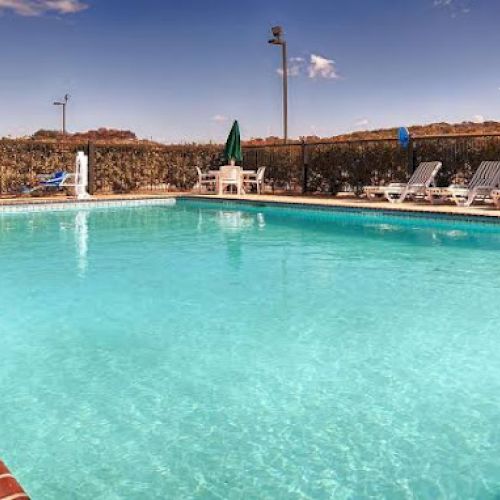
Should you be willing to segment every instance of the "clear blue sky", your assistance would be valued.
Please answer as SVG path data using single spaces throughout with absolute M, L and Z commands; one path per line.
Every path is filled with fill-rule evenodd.
M 24 135 L 40 128 L 58 128 L 60 115 L 51 102 L 70 92 L 69 129 L 75 131 L 105 126 L 135 130 L 140 136 L 166 141 L 222 140 L 233 118 L 239 118 L 244 138 L 281 134 L 281 83 L 277 72 L 280 62 L 279 48 L 267 45 L 269 27 L 281 23 L 286 29 L 291 60 L 290 95 L 290 135 L 295 136 L 313 134 L 327 136 L 350 130 L 441 121 L 500 119 L 500 0 L 309 0 L 305 3 L 286 0 L 217 1 L 195 0 L 171 1 L 157 0 L 0 0 L 0 103 L 0 135 Z

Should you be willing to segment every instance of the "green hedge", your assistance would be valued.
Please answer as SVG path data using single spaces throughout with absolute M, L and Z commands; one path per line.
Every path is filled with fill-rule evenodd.
M 343 143 L 329 143 L 305 146 L 298 144 L 257 147 L 251 146 L 244 148 L 243 166 L 248 169 L 266 165 L 266 183 L 274 191 L 301 192 L 304 180 L 304 165 L 307 164 L 307 188 L 312 193 L 334 194 L 340 191 L 352 191 L 359 194 L 365 185 L 388 183 L 392 181 L 403 181 L 408 177 L 409 152 L 400 148 L 396 141 L 380 140 Z M 95 144 L 95 187 L 98 192 L 129 192 L 142 190 L 191 189 L 197 181 L 195 166 L 207 169 L 219 164 L 223 146 L 211 145 L 177 145 L 169 146 L 142 144 Z M 63 170 L 74 171 L 75 152 L 87 148 L 88 144 L 73 144 L 49 143 L 21 140 L 0 140 L 0 194 L 19 193 L 23 186 L 36 185 L 36 175 Z M 480 137 L 450 137 L 415 139 L 413 158 L 415 165 L 422 161 L 440 160 L 444 165 L 438 180 L 440 185 L 468 180 L 481 160 L 500 160 L 500 136 L 484 136 Z

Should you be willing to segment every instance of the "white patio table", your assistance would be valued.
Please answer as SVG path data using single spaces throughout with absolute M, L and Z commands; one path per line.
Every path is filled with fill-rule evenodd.
M 219 195 L 223 195 L 222 188 L 222 187 L 219 181 L 220 171 L 218 170 L 211 170 L 210 169 L 209 174 L 215 176 L 217 184 L 216 190 Z M 257 171 L 253 170 L 245 170 L 241 168 L 240 169 L 241 183 L 243 186 L 243 181 L 245 177 L 250 176 L 255 176 Z M 242 187 L 242 193 L 245 194 L 245 193 Z

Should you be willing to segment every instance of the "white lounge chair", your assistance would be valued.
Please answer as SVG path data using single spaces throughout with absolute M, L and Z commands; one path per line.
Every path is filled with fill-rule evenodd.
M 491 197 L 493 202 L 496 207 L 496 208 L 500 208 L 500 189 L 496 189 L 491 192 Z
M 435 183 L 435 178 L 442 166 L 441 162 L 436 161 L 432 162 L 424 162 L 419 165 L 409 180 L 407 184 L 392 183 L 385 187 L 372 187 L 374 186 L 365 187 L 364 190 L 368 197 L 372 197 L 377 194 L 380 194 L 392 203 L 401 203 L 408 197 L 417 198 L 421 198 L 425 197 L 427 189 Z
M 247 186 L 250 187 L 255 186 L 258 194 L 261 194 L 264 182 L 264 178 L 266 167 L 259 167 L 256 173 L 243 173 L 243 187 L 244 191 Z
M 201 193 L 204 186 L 208 191 L 208 187 L 213 186 L 214 193 L 216 191 L 217 181 L 217 176 L 212 173 L 203 173 L 197 165 L 196 168 L 198 175 L 198 180 L 197 187 L 199 192 Z
M 385 194 L 387 190 L 392 190 L 406 187 L 406 183 L 389 183 L 391 184 L 380 186 L 364 186 L 363 190 L 368 199 L 377 200 L 385 198 Z
M 219 194 L 222 195 L 227 188 L 231 186 L 236 187 L 237 195 L 241 195 L 242 189 L 242 172 L 239 166 L 230 165 L 220 166 L 219 173 Z
M 452 185 L 446 188 L 429 188 L 427 192 L 428 199 L 433 203 L 437 201 L 443 202 L 450 200 L 454 202 L 459 206 L 467 207 L 473 204 L 477 200 L 484 201 L 492 196 L 492 191 L 496 188 L 500 187 L 500 161 L 483 161 L 473 176 L 468 185 Z

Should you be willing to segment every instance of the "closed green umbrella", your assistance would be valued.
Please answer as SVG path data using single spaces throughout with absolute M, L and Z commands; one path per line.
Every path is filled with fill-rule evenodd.
M 229 163 L 234 162 L 241 162 L 243 158 L 242 153 L 240 137 L 240 133 L 238 121 L 234 121 L 234 122 L 227 140 L 224 152 L 224 156 L 225 160 Z

